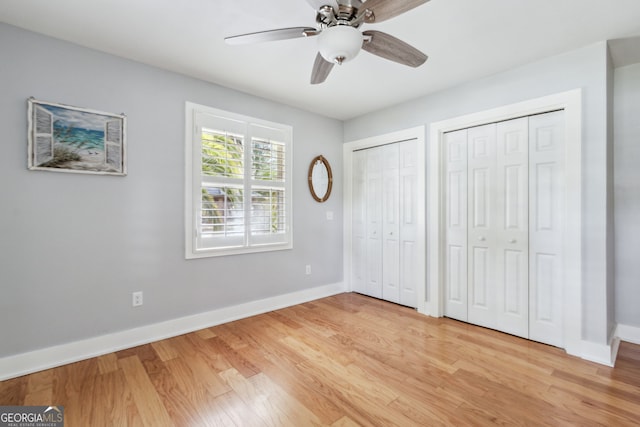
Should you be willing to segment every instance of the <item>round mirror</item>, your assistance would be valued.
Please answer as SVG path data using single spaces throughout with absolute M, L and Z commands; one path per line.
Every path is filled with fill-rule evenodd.
M 313 159 L 309 167 L 308 178 L 308 182 L 311 194 L 314 199 L 319 202 L 324 202 L 329 198 L 332 187 L 332 172 L 328 161 L 321 155 L 319 155 Z

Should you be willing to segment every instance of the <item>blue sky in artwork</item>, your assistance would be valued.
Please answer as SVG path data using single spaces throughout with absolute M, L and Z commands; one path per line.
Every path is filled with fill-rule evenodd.
M 94 113 L 90 113 L 48 105 L 41 105 L 41 106 L 51 112 L 54 116 L 54 120 L 58 121 L 65 126 L 70 126 L 74 128 L 81 129 L 103 131 L 105 122 L 110 119 L 110 117 Z

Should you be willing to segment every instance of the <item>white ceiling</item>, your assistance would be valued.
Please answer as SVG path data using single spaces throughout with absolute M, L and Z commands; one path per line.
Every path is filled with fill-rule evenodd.
M 309 85 L 310 72 L 316 55 L 316 38 L 287 40 L 254 45 L 228 46 L 222 40 L 227 36 L 291 26 L 315 26 L 315 12 L 305 0 L 0 0 L 0 21 L 123 57 L 177 72 L 339 119 L 346 119 L 540 59 L 604 40 L 621 39 L 640 35 L 640 0 L 433 0 L 391 20 L 362 27 L 387 32 L 405 41 L 429 55 L 429 59 L 420 69 L 409 68 L 363 52 L 351 62 L 335 67 L 326 82 L 320 85 Z

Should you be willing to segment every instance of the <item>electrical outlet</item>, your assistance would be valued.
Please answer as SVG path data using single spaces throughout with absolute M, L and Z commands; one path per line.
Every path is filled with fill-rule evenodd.
M 132 305 L 133 307 L 142 306 L 143 304 L 143 293 L 142 291 L 132 292 Z
M 311 265 L 306 265 L 305 270 L 306 275 L 311 275 Z

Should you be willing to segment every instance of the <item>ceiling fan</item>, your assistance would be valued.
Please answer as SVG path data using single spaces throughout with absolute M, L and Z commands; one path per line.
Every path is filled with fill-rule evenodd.
M 341 64 L 354 58 L 361 49 L 378 56 L 407 66 L 418 67 L 428 59 L 425 54 L 406 43 L 388 34 L 378 31 L 360 31 L 359 27 L 366 23 L 378 23 L 397 16 L 429 1 L 423 0 L 306 0 L 317 11 L 316 20 L 316 28 L 308 27 L 298 27 L 277 29 L 232 36 L 225 38 L 227 44 L 236 45 L 290 39 L 304 37 L 318 36 L 318 52 L 312 69 L 311 84 L 318 84 L 325 81 L 335 64 Z

